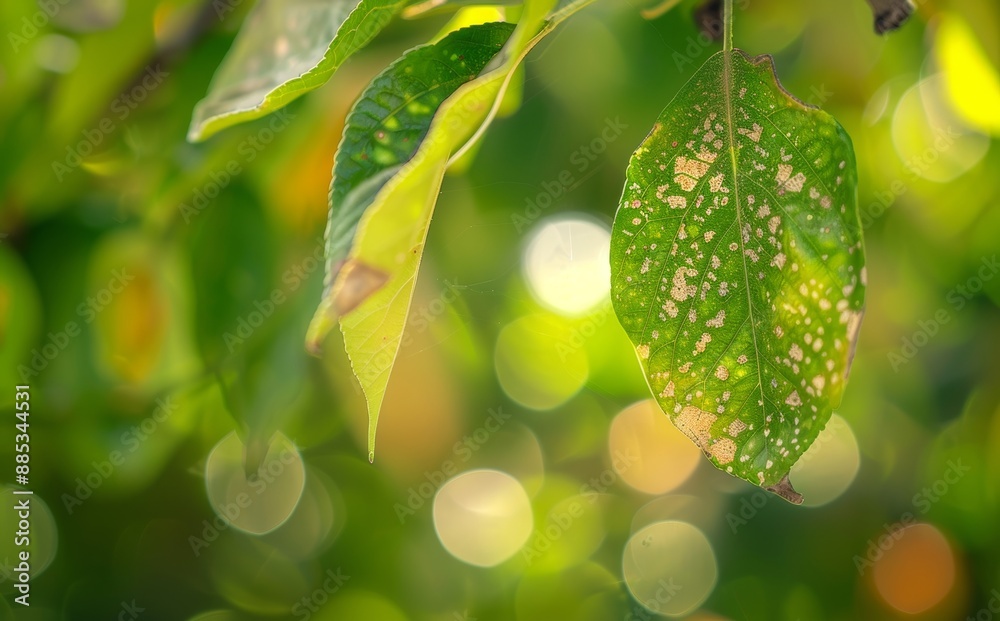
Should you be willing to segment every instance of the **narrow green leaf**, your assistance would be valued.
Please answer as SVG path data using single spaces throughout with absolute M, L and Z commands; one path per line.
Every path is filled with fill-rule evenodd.
M 286 105 L 298 97 L 324 84 L 346 59 L 367 45 L 405 4 L 407 0 L 259 0 L 247 18 L 231 49 L 217 71 L 207 95 L 195 108 L 188 138 L 193 141 L 203 140 L 225 128 L 266 115 Z
M 622 200 L 614 222 L 611 251 L 612 297 L 615 312 L 634 345 L 654 396 L 676 426 L 701 447 L 717 467 L 794 502 L 802 502 L 787 478 L 790 468 L 815 439 L 841 401 L 862 316 L 865 282 L 863 246 L 857 204 L 857 176 L 851 139 L 831 116 L 794 99 L 778 83 L 770 56 L 752 58 L 737 50 L 713 55 L 674 98 L 630 161 Z
M 465 28 L 451 33 L 436 43 L 412 49 L 372 81 L 347 117 L 344 134 L 336 155 L 330 196 L 331 214 L 327 240 L 327 257 L 334 265 L 343 260 L 350 246 L 359 220 L 377 192 L 413 155 L 426 135 L 438 106 L 462 85 L 473 80 L 500 50 L 514 29 L 512 24 L 497 22 Z
M 328 288 L 307 334 L 307 346 L 316 351 L 335 319 L 339 319 L 349 359 L 366 396 L 369 413 L 369 457 L 373 460 L 375 435 L 379 413 L 404 330 L 429 224 L 445 170 L 462 150 L 478 139 L 501 105 L 504 94 L 525 54 L 563 19 L 592 0 L 578 0 L 546 18 L 555 0 L 529 1 L 515 30 L 477 78 L 465 83 L 433 109 L 429 127 L 413 156 L 377 191 L 359 223 L 346 260 L 339 262 L 335 253 L 328 264 Z M 331 234 L 339 226 L 332 218 L 328 229 Z

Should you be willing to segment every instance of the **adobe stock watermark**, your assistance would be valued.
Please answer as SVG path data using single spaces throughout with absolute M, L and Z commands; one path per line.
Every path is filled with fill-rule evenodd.
M 995 621 L 1000 613 L 1000 590 L 993 588 L 990 593 L 991 597 L 984 607 L 980 609 L 974 614 L 966 617 L 966 621 Z
M 224 19 L 226 15 L 235 12 L 237 8 L 243 4 L 244 0 L 213 0 L 212 7 L 217 17 L 220 21 Z
M 82 334 L 82 326 L 91 324 L 101 312 L 107 308 L 118 294 L 122 292 L 134 280 L 135 275 L 128 272 L 126 266 L 119 269 L 112 270 L 111 275 L 105 286 L 99 289 L 76 306 L 75 312 L 80 321 L 72 320 L 66 322 L 61 330 L 51 331 L 46 335 L 46 341 L 39 347 L 33 348 L 27 365 L 19 364 L 17 370 L 23 381 L 36 377 L 63 351 L 68 348 L 72 341 Z
M 612 309 L 610 302 L 606 301 L 590 312 L 580 321 L 574 324 L 573 328 L 567 336 L 556 341 L 555 346 L 558 355 L 561 362 L 565 363 L 572 355 L 585 346 L 586 341 L 596 335 L 598 331 L 607 321 Z
M 743 527 L 756 517 L 776 494 L 757 489 L 748 497 L 741 497 L 739 509 L 727 513 L 726 521 L 734 535 Z M 799 459 L 796 465 L 803 465 L 809 463 L 822 448 L 831 438 L 835 437 L 834 434 L 825 435 L 821 433 L 805 453 Z M 831 418 L 827 426 L 832 431 L 839 431 L 845 427 L 845 423 L 839 418 Z
M 901 338 L 899 347 L 887 353 L 887 358 L 893 371 L 896 372 L 914 358 L 920 350 L 928 344 L 941 330 L 943 326 L 953 319 L 952 313 L 961 311 L 983 288 L 986 283 L 994 279 L 1000 270 L 1000 262 L 995 254 L 989 257 L 982 257 L 975 275 L 950 290 L 945 297 L 947 305 L 939 308 L 928 318 L 917 320 L 917 330 Z
M 569 166 L 560 171 L 555 178 L 541 184 L 541 191 L 534 196 L 526 198 L 524 208 L 520 213 L 511 214 L 511 221 L 517 232 L 522 232 L 552 206 L 557 199 L 571 191 L 588 178 L 588 172 L 597 172 L 593 168 L 594 164 L 605 152 L 612 143 L 616 141 L 629 126 L 622 122 L 617 115 L 614 119 L 606 118 L 603 126 L 598 135 L 589 142 L 579 147 L 571 153 L 568 159 Z
M 668 603 L 683 589 L 682 585 L 676 584 L 673 577 L 666 579 L 660 579 L 658 582 L 658 588 L 653 594 L 653 596 L 642 601 L 640 606 L 634 606 L 625 616 L 625 621 L 651 621 L 655 619 L 662 618 L 661 614 L 663 605 Z
M 207 519 L 202 521 L 201 537 L 194 535 L 188 536 L 188 542 L 195 557 L 200 557 L 201 553 L 214 542 L 238 520 L 271 485 L 278 484 L 287 467 L 298 462 L 297 455 L 285 447 L 279 454 L 262 465 L 259 470 L 250 477 L 248 484 L 253 493 L 240 492 L 217 511 L 215 516 L 211 521 Z
M 241 346 L 286 302 L 292 294 L 299 290 L 308 279 L 317 269 L 325 264 L 323 242 L 321 238 L 312 254 L 285 270 L 281 277 L 282 286 L 274 288 L 267 297 L 253 302 L 253 309 L 245 315 L 237 317 L 235 327 L 231 330 L 223 333 L 222 338 L 229 353 L 233 353 Z
M 413 306 L 408 314 L 407 323 L 397 351 L 393 351 L 390 347 L 382 348 L 372 356 L 371 360 L 365 367 L 363 371 L 355 370 L 364 373 L 365 377 L 358 376 L 359 381 L 353 383 L 356 393 L 360 394 L 362 384 L 370 383 L 382 370 L 390 367 L 415 340 L 416 336 L 428 330 L 446 311 L 452 304 L 458 300 L 460 290 L 462 286 L 446 279 L 444 283 L 444 288 L 439 294 L 429 301 L 419 306 Z
M 461 465 L 466 463 L 512 418 L 511 414 L 504 412 L 502 406 L 495 409 L 490 408 L 483 424 L 453 444 L 452 457 L 443 461 L 438 469 L 424 472 L 424 481 L 408 489 L 405 503 L 395 502 L 393 509 L 401 524 L 405 523 L 406 519 L 414 515 L 431 500 L 443 484 L 459 473 Z
M 325 572 L 322 584 L 310 593 L 304 596 L 293 605 L 291 612 L 296 618 L 300 618 L 305 621 L 311 618 L 313 614 L 317 612 L 329 601 L 331 596 L 336 593 L 350 580 L 351 576 L 342 573 L 342 569 L 339 567 L 335 570 L 329 569 Z
M 50 24 L 52 20 L 71 0 L 38 0 L 37 4 L 39 8 L 29 16 L 22 17 L 19 28 L 8 31 L 7 38 L 15 55 Z
M 607 492 L 621 477 L 621 473 L 625 472 L 638 462 L 640 457 L 634 449 L 630 448 L 623 451 L 619 449 L 611 456 L 612 467 L 606 469 L 582 485 L 579 492 L 590 504 L 595 504 L 601 495 Z
M 947 461 L 947 469 L 940 478 L 930 485 L 923 488 L 914 495 L 911 501 L 915 511 L 907 511 L 902 514 L 897 522 L 883 524 L 883 532 L 878 537 L 870 539 L 867 543 L 864 556 L 855 554 L 852 559 L 859 574 L 863 576 L 867 570 L 871 567 L 902 538 L 904 529 L 917 523 L 918 516 L 924 515 L 950 491 L 954 485 L 960 482 L 971 469 L 961 463 L 961 459 Z
M 547 551 L 573 527 L 576 522 L 586 514 L 588 507 L 596 504 L 600 496 L 619 480 L 622 474 L 639 461 L 639 456 L 632 448 L 624 451 L 618 450 L 611 456 L 612 466 L 582 485 L 579 491 L 579 496 L 571 497 L 564 507 L 561 503 L 551 510 L 543 528 L 534 532 L 528 544 L 521 548 L 521 557 L 529 567 L 536 561 L 542 558 Z
M 76 478 L 73 493 L 63 493 L 61 499 L 67 514 L 71 515 L 105 483 L 127 460 L 128 456 L 134 454 L 176 411 L 177 407 L 168 396 L 157 400 L 157 405 L 152 414 L 123 432 L 119 438 L 121 449 L 112 450 L 104 460 L 91 462 L 92 470 L 87 474 Z
M 529 567 L 537 560 L 541 559 L 544 555 L 565 533 L 569 531 L 576 521 L 585 515 L 586 510 L 583 503 L 574 498 L 563 508 L 557 505 L 547 516 L 546 525 L 540 530 L 535 532 L 529 544 L 521 548 L 521 557 Z
M 62 182 L 65 176 L 80 166 L 86 157 L 90 156 L 132 113 L 170 74 L 159 66 L 155 65 L 147 68 L 139 83 L 131 88 L 128 92 L 122 93 L 111 102 L 110 108 L 112 115 L 101 118 L 95 126 L 81 131 L 82 140 L 65 148 L 66 154 L 62 160 L 53 160 L 51 166 L 58 182 Z
M 940 156 L 952 148 L 960 135 L 952 126 L 945 128 L 937 128 L 934 133 L 934 139 L 933 144 L 919 154 L 909 158 L 903 163 L 906 170 L 905 179 L 897 178 L 892 181 L 882 189 L 875 192 L 875 200 L 861 209 L 859 215 L 863 229 L 867 229 L 885 214 L 896 201 L 908 191 L 909 184 L 917 180 L 926 171 L 936 164 Z
M 119 612 L 116 618 L 119 621 L 136 621 L 146 609 L 137 605 L 136 599 L 132 599 L 131 601 L 123 601 L 120 603 Z
M 694 65 L 696 60 L 705 54 L 706 50 L 715 46 L 722 37 L 724 30 L 724 22 L 720 17 L 712 16 L 707 16 L 701 23 L 698 35 L 686 37 L 683 53 L 674 49 L 671 57 L 678 72 L 684 71 L 687 66 Z M 745 10 L 751 5 L 751 0 L 736 0 L 733 5 L 740 10 Z
M 218 197 L 233 181 L 237 177 L 244 172 L 245 166 L 253 162 L 276 138 L 289 124 L 296 117 L 284 107 L 271 115 L 268 124 L 240 142 L 236 149 L 238 157 L 231 159 L 219 168 L 210 172 L 206 181 L 200 186 L 192 190 L 190 198 L 178 205 L 178 210 L 185 223 L 189 224 L 198 215 L 211 205 L 211 201 Z

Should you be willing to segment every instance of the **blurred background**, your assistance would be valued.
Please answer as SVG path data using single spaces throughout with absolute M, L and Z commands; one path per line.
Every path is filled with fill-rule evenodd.
M 13 385 L 31 384 L 32 593 L 30 609 L 13 604 L 14 503 L 0 506 L 0 619 L 504 621 L 651 619 L 664 615 L 703 620 L 1000 619 L 1000 174 L 1000 8 L 990 0 L 926 0 L 902 30 L 879 38 L 865 2 L 753 0 L 735 3 L 735 46 L 771 55 L 789 91 L 832 112 L 850 133 L 857 152 L 869 279 L 867 309 L 845 402 L 791 477 L 807 501 L 799 508 L 715 470 L 651 403 L 632 349 L 609 308 L 608 234 L 630 156 L 674 93 L 719 46 L 698 33 L 690 1 L 652 21 L 641 18 L 639 3 L 602 0 L 572 18 L 528 57 L 519 111 L 495 123 L 472 161 L 446 180 L 435 214 L 409 324 L 381 418 L 375 464 L 366 460 L 364 404 L 336 334 L 320 360 L 306 356 L 301 343 L 322 286 L 321 248 L 332 162 L 347 111 L 365 84 L 401 52 L 434 36 L 449 16 L 396 21 L 323 88 L 295 102 L 283 113 L 224 131 L 201 145 L 184 141 L 190 117 L 248 10 L 251 1 L 131 0 L 4 0 L 0 6 L 0 406 L 10 427 L 0 445 L 4 484 L 13 484 Z M 272 436 L 271 444 L 250 446 L 264 465 L 249 481 L 243 471 L 244 438 Z

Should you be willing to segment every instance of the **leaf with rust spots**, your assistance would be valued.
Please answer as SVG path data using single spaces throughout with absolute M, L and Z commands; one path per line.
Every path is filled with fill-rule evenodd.
M 861 320 L 865 286 L 864 257 L 856 195 L 857 177 L 851 140 L 832 117 L 793 98 L 777 82 L 770 57 L 751 58 L 739 50 L 717 53 L 706 62 L 663 111 L 649 136 L 632 156 L 612 235 L 612 299 L 616 314 L 634 346 L 656 400 L 678 428 L 691 438 L 717 467 L 796 503 L 801 500 L 787 477 L 791 467 L 811 445 L 841 401 Z
M 506 23 L 483 24 L 459 30 L 430 45 L 413 50 L 371 83 L 351 114 L 335 162 L 328 233 L 327 289 L 308 331 L 307 347 L 315 353 L 335 321 L 339 321 L 352 368 L 366 397 L 369 417 L 369 459 L 373 459 L 378 417 L 402 339 L 429 226 L 445 170 L 475 144 L 502 107 L 504 96 L 526 54 L 565 18 L 593 0 L 527 0 L 516 28 Z

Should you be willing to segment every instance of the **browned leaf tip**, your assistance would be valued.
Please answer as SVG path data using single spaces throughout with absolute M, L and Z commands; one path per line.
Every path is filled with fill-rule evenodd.
M 802 495 L 795 491 L 791 483 L 787 473 L 778 483 L 765 489 L 781 497 L 792 504 L 798 505 L 802 504 L 803 500 Z
M 866 0 L 872 9 L 874 16 L 874 28 L 876 33 L 880 35 L 897 29 L 904 23 L 914 11 L 914 7 L 910 0 Z

